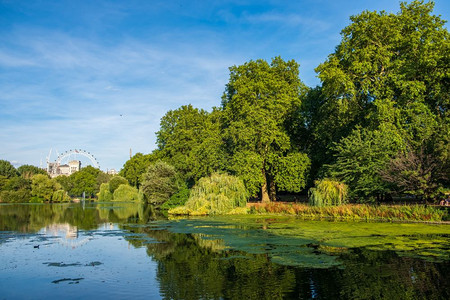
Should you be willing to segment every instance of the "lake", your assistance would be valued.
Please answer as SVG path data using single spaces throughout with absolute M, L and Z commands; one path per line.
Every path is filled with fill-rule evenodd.
M 254 215 L 210 217 L 170 220 L 159 214 L 150 206 L 132 203 L 88 203 L 84 204 L 0 204 L 0 299 L 75 299 L 96 297 L 111 299 L 352 299 L 450 299 L 450 225 L 390 223 L 346 222 L 306 220 L 291 217 Z

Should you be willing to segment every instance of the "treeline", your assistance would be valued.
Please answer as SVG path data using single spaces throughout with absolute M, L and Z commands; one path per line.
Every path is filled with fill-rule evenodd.
M 77 197 L 81 197 L 84 193 L 87 198 L 91 198 L 96 197 L 100 189 L 101 184 L 110 181 L 111 176 L 91 166 L 88 166 L 69 176 L 59 176 L 51 179 L 45 170 L 31 165 L 22 165 L 16 169 L 9 161 L 4 160 L 0 160 L 0 202 L 12 202 L 21 203 L 32 202 L 36 203 L 49 202 L 68 202 Z
M 315 199 L 320 199 L 318 192 L 329 193 L 327 185 L 338 190 L 331 192 L 338 200 L 344 196 L 358 202 L 371 202 L 397 196 L 412 195 L 416 198 L 432 200 L 442 196 L 449 186 L 450 159 L 449 109 L 450 97 L 450 51 L 449 34 L 441 17 L 432 14 L 434 4 L 415 0 L 409 4 L 401 2 L 399 14 L 366 11 L 350 18 L 351 24 L 341 31 L 342 40 L 324 62 L 315 69 L 322 84 L 314 88 L 306 87 L 299 78 L 299 64 L 293 60 L 286 61 L 277 56 L 270 63 L 260 59 L 230 68 L 230 76 L 219 106 L 212 108 L 210 112 L 187 105 L 168 112 L 162 117 L 157 137 L 157 149 L 146 156 L 139 153 L 126 162 L 120 173 L 133 186 L 141 189 L 149 200 L 160 203 L 182 190 L 185 199 L 190 193 L 185 191 L 201 179 L 216 173 L 233 175 L 242 180 L 249 195 L 265 202 L 275 201 L 279 192 L 306 193 L 307 189 L 314 186 Z

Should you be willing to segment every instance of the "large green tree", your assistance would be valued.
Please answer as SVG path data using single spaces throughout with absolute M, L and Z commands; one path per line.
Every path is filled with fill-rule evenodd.
M 342 31 L 342 41 L 324 63 L 317 68 L 326 95 L 335 107 L 337 113 L 348 122 L 355 120 L 362 122 L 364 118 L 369 118 L 368 122 L 378 123 L 387 117 L 385 113 L 386 101 L 392 101 L 391 109 L 407 107 L 413 103 L 424 103 L 434 115 L 443 116 L 448 115 L 449 100 L 449 69 L 450 49 L 449 34 L 444 25 L 446 21 L 432 14 L 433 2 L 414 1 L 410 4 L 400 3 L 401 11 L 397 14 L 388 14 L 384 12 L 372 12 L 366 11 L 349 19 L 353 22 Z
M 13 165 L 8 161 L 4 160 L 0 160 L 0 176 L 4 176 L 7 178 L 18 176 L 19 174 Z
M 279 57 L 275 57 L 270 64 L 264 60 L 251 61 L 239 66 L 230 67 L 230 78 L 222 98 L 224 138 L 227 149 L 232 157 L 232 170 L 243 179 L 249 192 L 255 196 L 260 189 L 263 203 L 275 199 L 276 188 L 291 191 L 298 191 L 299 187 L 305 186 L 303 180 L 296 182 L 287 177 L 304 178 L 303 172 L 305 168 L 301 166 L 291 173 L 283 171 L 279 168 L 281 161 L 287 169 L 298 163 L 309 164 L 307 157 L 300 159 L 298 155 L 292 155 L 295 151 L 292 146 L 287 127 L 287 123 L 300 105 L 300 96 L 307 90 L 299 78 L 299 65 L 294 61 L 285 61 Z M 281 177 L 291 183 L 284 185 L 277 178 Z
M 160 205 L 167 201 L 174 194 L 182 187 L 184 182 L 181 180 L 179 175 L 174 167 L 162 161 L 158 161 L 155 163 L 150 165 L 146 173 L 144 173 L 141 181 L 141 185 L 140 189 L 145 196 L 147 201 L 153 204 Z
M 145 155 L 141 153 L 137 153 L 126 162 L 121 170 L 120 169 L 119 175 L 127 179 L 130 185 L 135 186 L 133 187 L 140 188 L 140 180 L 142 176 L 146 171 L 149 165 L 156 160 L 156 155 L 150 154 Z
M 396 128 L 391 124 L 385 124 L 378 130 L 370 130 L 366 128 L 357 127 L 349 136 L 342 139 L 339 143 L 335 144 L 335 161 L 332 165 L 328 166 L 328 173 L 331 177 L 339 179 L 348 185 L 351 191 L 351 196 L 358 198 L 360 202 L 371 201 L 376 197 L 381 200 L 389 190 L 389 185 L 380 177 L 380 172 L 386 168 L 392 158 L 399 154 L 399 152 L 406 150 L 406 146 L 402 137 Z
M 426 155 L 430 154 L 438 157 L 442 165 L 448 165 L 448 157 L 445 145 L 449 135 L 448 129 L 450 96 L 449 88 L 450 70 L 450 49 L 449 34 L 441 18 L 432 14 L 434 2 L 414 1 L 409 4 L 401 2 L 399 14 L 366 11 L 350 18 L 351 24 L 342 30 L 342 40 L 334 52 L 316 69 L 322 82 L 322 87 L 317 89 L 309 98 L 310 102 L 302 116 L 306 130 L 300 131 L 298 135 L 305 135 L 313 142 L 309 149 L 313 154 L 313 163 L 317 166 L 326 163 L 336 164 L 332 169 L 359 195 L 377 194 L 386 189 L 386 183 L 382 183 L 378 174 L 381 166 L 386 164 L 386 158 L 392 157 L 393 153 L 391 147 L 380 142 L 377 136 L 387 128 L 387 124 L 394 126 L 395 135 L 384 138 L 396 140 L 399 135 L 403 146 L 407 145 L 410 150 L 417 152 L 425 149 Z M 355 149 L 374 149 L 351 155 L 351 143 L 355 143 Z M 345 157 L 347 165 L 353 167 L 341 169 Z M 372 188 L 367 174 L 373 174 Z M 362 139 L 358 139 L 357 132 L 361 133 Z M 361 165 L 362 160 L 367 165 Z
M 157 133 L 158 152 L 158 156 L 172 165 L 185 176 L 186 180 L 193 182 L 203 177 L 224 169 L 226 158 L 226 154 L 223 149 L 220 128 L 220 116 L 221 112 L 217 109 L 213 109 L 211 113 L 195 108 L 191 105 L 185 105 L 175 110 L 171 110 L 162 117 L 160 125 L 160 129 Z
M 33 165 L 23 165 L 19 167 L 18 168 L 17 170 L 21 176 L 28 179 L 32 177 L 32 176 L 36 174 L 40 174 L 47 175 L 47 171 L 41 168 L 39 168 Z

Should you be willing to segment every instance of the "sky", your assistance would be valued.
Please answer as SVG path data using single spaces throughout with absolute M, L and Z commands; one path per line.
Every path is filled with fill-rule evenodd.
M 161 117 L 168 111 L 188 104 L 210 111 L 212 107 L 219 106 L 229 75 L 229 67 L 258 59 L 270 60 L 279 55 L 286 60 L 295 59 L 300 65 L 300 78 L 308 87 L 320 84 L 314 69 L 332 53 L 341 39 L 340 31 L 349 24 L 349 17 L 365 10 L 398 13 L 400 1 L 386 0 L 293 0 L 289 1 L 239 0 L 178 1 L 162 0 L 93 1 L 89 0 L 28 1 L 0 0 L 0 158 L 16 165 L 28 164 L 45 167 L 51 149 L 50 161 L 54 161 L 59 154 L 72 149 L 82 149 L 94 155 L 102 170 L 121 169 L 132 153 L 149 153 L 156 148 L 156 135 Z M 450 1 L 436 0 L 434 13 L 449 21 Z

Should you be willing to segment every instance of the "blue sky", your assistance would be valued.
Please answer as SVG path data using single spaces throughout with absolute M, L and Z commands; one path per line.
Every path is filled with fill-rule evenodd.
M 230 66 L 261 58 L 268 60 L 276 56 L 299 61 L 301 80 L 310 87 L 320 84 L 313 69 L 326 59 L 340 41 L 340 32 L 349 22 L 349 17 L 364 10 L 382 10 L 395 13 L 399 11 L 399 2 L 390 0 L 330 1 L 321 0 L 273 1 L 202 1 L 138 0 L 116 1 L 26 1 L 0 0 L 0 158 L 13 162 L 16 166 L 23 164 L 44 165 L 49 150 L 53 148 L 52 161 L 57 157 L 55 153 L 77 148 L 91 152 L 100 163 L 102 170 L 114 168 L 119 171 L 129 157 L 130 151 L 148 153 L 154 149 L 160 118 L 169 110 L 188 104 L 208 110 L 218 105 L 228 79 Z M 434 13 L 449 19 L 450 1 L 436 0 Z

